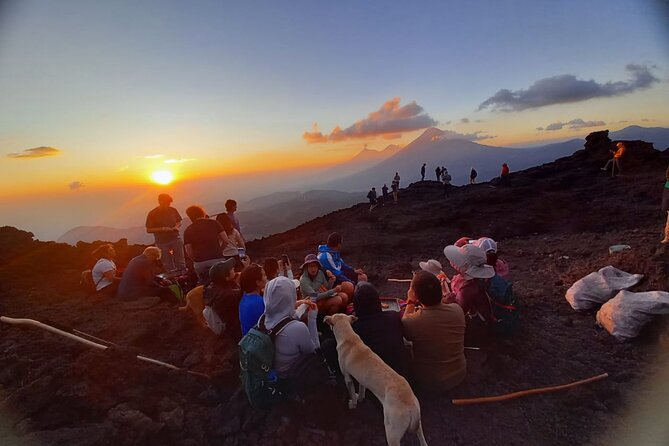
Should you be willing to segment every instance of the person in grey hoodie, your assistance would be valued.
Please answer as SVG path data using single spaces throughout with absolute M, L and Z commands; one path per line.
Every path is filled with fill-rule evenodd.
M 321 268 L 316 254 L 310 254 L 305 257 L 304 262 L 301 267 L 302 273 L 300 280 L 300 288 L 303 298 L 307 298 L 316 303 L 320 314 L 335 314 L 345 308 L 349 301 L 348 297 L 342 290 L 341 285 L 333 285 L 336 279 L 330 271 L 324 272 Z
M 308 301 L 301 301 L 299 305 L 307 305 L 307 324 L 300 321 L 296 316 L 297 296 L 294 282 L 286 277 L 279 276 L 267 283 L 263 298 L 265 307 L 264 318 L 265 327 L 270 330 L 283 320 L 287 318 L 293 319 L 277 333 L 274 342 L 274 368 L 281 379 L 290 381 L 292 367 L 300 361 L 301 356 L 314 354 L 320 346 L 317 329 L 316 320 L 318 311 L 315 303 Z

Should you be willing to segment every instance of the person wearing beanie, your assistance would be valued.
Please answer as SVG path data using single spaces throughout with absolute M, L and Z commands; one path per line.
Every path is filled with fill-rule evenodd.
M 396 311 L 383 311 L 381 301 L 377 290 L 370 282 L 359 282 L 354 291 L 353 302 L 355 315 L 358 319 L 352 326 L 354 331 L 359 335 L 363 342 L 389 366 L 399 374 L 408 379 L 407 356 L 403 340 L 401 314 Z

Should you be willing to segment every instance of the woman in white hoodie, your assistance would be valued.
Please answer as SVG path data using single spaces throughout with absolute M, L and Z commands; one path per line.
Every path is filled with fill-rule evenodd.
M 293 366 L 298 363 L 302 356 L 313 355 L 320 346 L 316 323 L 318 311 L 316 304 L 308 300 L 297 301 L 297 295 L 294 282 L 286 277 L 279 276 L 267 283 L 263 298 L 265 307 L 264 318 L 266 328 L 270 330 L 286 318 L 291 319 L 276 335 L 274 343 L 275 350 L 274 359 L 274 367 L 280 379 L 290 379 Z M 307 325 L 298 319 L 295 312 L 297 306 L 303 304 L 308 307 Z

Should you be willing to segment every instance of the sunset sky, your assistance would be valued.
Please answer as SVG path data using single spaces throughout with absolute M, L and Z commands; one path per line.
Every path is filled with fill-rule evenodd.
M 0 225 L 9 224 L 33 231 L 41 238 L 54 238 L 75 225 L 142 225 L 144 218 L 123 210 L 152 201 L 160 187 L 151 180 L 153 172 L 167 170 L 177 179 L 169 189 L 187 199 L 217 201 L 185 183 L 202 178 L 226 176 L 219 202 L 229 191 L 236 196 L 271 194 L 277 186 L 262 190 L 264 180 L 292 167 L 290 175 L 350 158 L 365 145 L 379 150 L 391 143 L 405 144 L 432 125 L 477 142 L 497 146 L 524 145 L 583 136 L 593 130 L 616 130 L 632 124 L 669 127 L 669 32 L 661 1 L 619 0 L 539 2 L 535 0 L 463 2 L 166 1 L 0 1 Z

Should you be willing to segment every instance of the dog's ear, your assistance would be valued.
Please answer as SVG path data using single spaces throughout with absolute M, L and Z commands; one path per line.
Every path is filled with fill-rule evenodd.
M 333 324 L 332 320 L 332 316 L 330 315 L 328 315 L 324 317 L 323 322 L 328 325 L 332 326 Z
M 351 324 L 352 324 L 358 321 L 358 318 L 354 315 L 349 315 L 349 319 Z

